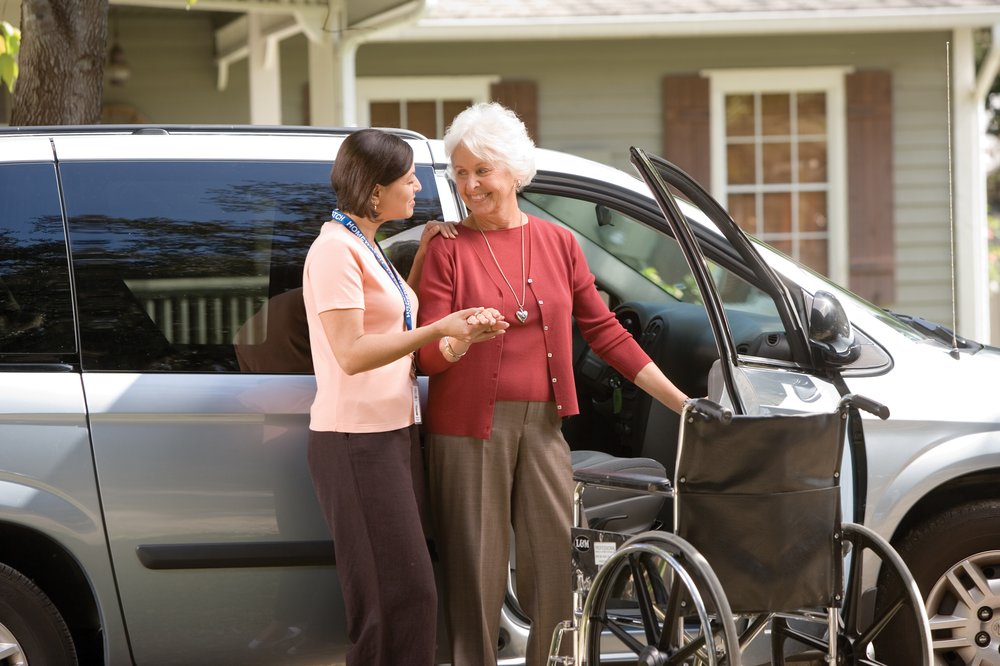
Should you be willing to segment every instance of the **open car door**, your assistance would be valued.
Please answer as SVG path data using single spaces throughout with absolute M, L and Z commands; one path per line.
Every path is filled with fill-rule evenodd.
M 746 235 L 719 204 L 682 170 L 665 160 L 633 147 L 630 151 L 632 163 L 651 190 L 671 231 L 678 243 L 701 295 L 715 339 L 719 356 L 709 387 L 711 398 L 731 407 L 737 414 L 755 414 L 833 411 L 842 396 L 827 372 L 819 370 L 814 359 L 815 351 L 807 332 L 807 311 L 812 295 L 800 293 L 794 295 L 766 263 Z M 753 341 L 741 340 L 738 345 L 729 325 L 732 315 L 744 319 L 750 313 L 761 332 Z M 731 283 L 737 278 L 752 287 L 744 290 Z M 769 341 L 778 351 L 766 350 L 762 341 Z
M 709 376 L 709 397 L 729 407 L 737 414 L 758 415 L 833 412 L 846 390 L 836 365 L 849 362 L 858 353 L 851 326 L 835 298 L 824 293 L 809 294 L 795 285 L 785 285 L 726 211 L 688 175 L 670 162 L 634 147 L 630 149 L 631 162 L 650 189 L 685 258 L 703 302 L 715 339 L 719 357 Z M 865 455 L 859 438 L 845 448 L 841 482 L 844 516 L 863 517 L 867 484 Z M 736 323 L 741 335 L 734 337 L 731 320 Z M 753 332 L 747 335 L 747 321 L 754 321 Z

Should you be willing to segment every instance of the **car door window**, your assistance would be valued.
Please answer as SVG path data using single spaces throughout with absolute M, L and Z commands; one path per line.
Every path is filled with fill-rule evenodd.
M 534 192 L 525 192 L 521 194 L 522 206 L 529 213 L 565 226 L 574 232 L 601 287 L 613 291 L 618 301 L 630 300 L 677 301 L 698 302 L 700 298 L 679 249 L 673 239 L 638 222 L 632 217 L 601 203 L 570 195 Z
M 522 196 L 523 205 L 528 212 L 569 227 L 577 234 L 598 284 L 614 293 L 617 302 L 640 300 L 665 303 L 676 302 L 702 304 L 702 297 L 677 242 L 669 235 L 607 205 L 563 194 L 524 192 Z M 788 351 L 768 341 L 783 338 L 783 327 L 773 299 L 747 279 L 718 261 L 707 259 L 708 269 L 734 330 L 738 352 L 747 354 L 786 358 Z M 683 211 L 691 218 L 705 217 L 691 202 L 683 201 Z
M 73 162 L 61 166 L 80 309 L 84 370 L 223 372 L 312 372 L 301 294 L 301 274 L 305 254 L 337 201 L 329 186 L 330 163 L 246 162 Z M 384 239 L 441 214 L 430 167 L 417 169 L 423 186 L 413 220 L 388 222 L 380 230 Z
M 28 360 L 26 355 L 37 362 L 39 355 L 57 358 L 75 351 L 70 284 L 65 236 L 53 164 L 9 164 L 0 166 L 0 361 Z

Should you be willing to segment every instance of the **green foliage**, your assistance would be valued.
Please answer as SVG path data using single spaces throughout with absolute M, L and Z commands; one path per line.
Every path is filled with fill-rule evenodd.
M 1000 217 L 990 213 L 987 218 L 988 222 L 988 257 L 989 275 L 991 282 L 1000 282 Z
M 996 77 L 993 82 L 986 96 L 985 103 L 988 115 L 987 133 L 1000 137 L 1000 114 L 995 113 L 994 102 L 1000 92 L 1000 77 Z M 973 33 L 974 39 L 975 59 L 977 71 L 982 64 L 992 45 L 992 29 L 987 28 L 977 30 Z
M 13 92 L 13 88 L 18 75 L 18 66 L 17 57 L 20 49 L 21 33 L 19 29 L 4 21 L 0 21 L 0 83 L 5 84 L 9 92 Z

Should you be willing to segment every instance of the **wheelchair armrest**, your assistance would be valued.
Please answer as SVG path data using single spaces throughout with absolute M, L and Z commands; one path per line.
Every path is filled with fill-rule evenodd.
M 597 472 L 584 470 L 574 471 L 574 481 L 589 485 L 628 489 L 637 491 L 657 493 L 672 493 L 672 487 L 670 480 L 665 477 L 646 474 L 623 472 Z

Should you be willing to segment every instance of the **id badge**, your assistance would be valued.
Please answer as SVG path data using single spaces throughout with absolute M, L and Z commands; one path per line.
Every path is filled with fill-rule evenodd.
M 412 398 L 414 418 L 414 424 L 421 424 L 422 422 L 420 403 L 420 394 L 419 387 L 415 382 L 412 386 Z

